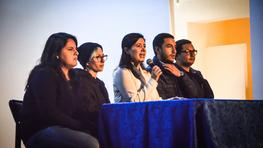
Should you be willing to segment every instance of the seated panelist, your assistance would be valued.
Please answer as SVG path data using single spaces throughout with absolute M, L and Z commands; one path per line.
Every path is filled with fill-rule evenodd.
M 79 109 L 80 105 L 84 103 L 79 100 L 74 91 L 76 87 L 73 82 L 74 76 L 71 71 L 77 64 L 78 55 L 77 46 L 77 38 L 67 33 L 60 32 L 52 34 L 48 39 L 46 43 L 40 59 L 40 63 L 34 67 L 30 74 L 26 85 L 21 116 L 21 129 L 23 142 L 27 148 L 39 148 L 56 147 L 73 148 L 77 146 L 80 148 L 93 147 L 98 148 L 99 146 L 98 140 L 94 137 L 87 127 L 87 125 L 79 118 L 77 113 Z
M 156 88 L 158 84 L 157 82 L 162 72 L 158 66 L 154 66 L 151 73 L 146 70 L 143 64 L 146 54 L 146 49 L 145 40 L 142 34 L 136 33 L 131 33 L 124 36 L 121 46 L 122 48 L 122 52 L 120 60 L 119 65 L 114 71 L 113 76 L 113 80 L 114 96 L 115 102 L 140 102 L 157 100 L 161 99 L 158 93 Z
M 104 55 L 102 46 L 97 43 L 88 42 L 81 45 L 78 49 L 79 54 L 78 57 L 79 63 L 82 65 L 83 69 L 78 68 L 74 69 L 75 78 L 74 82 L 78 84 L 76 90 L 78 98 L 83 102 L 80 107 L 77 114 L 80 119 L 84 122 L 88 129 L 94 137 L 98 137 L 98 115 L 101 105 L 105 103 L 110 103 L 108 93 L 106 88 L 104 82 L 97 77 L 97 73 L 103 71 L 104 65 L 108 55 Z
M 200 71 L 197 70 L 190 67 L 194 64 L 197 53 L 197 51 L 194 47 L 191 41 L 186 39 L 176 40 L 176 47 L 177 51 L 176 60 L 176 65 L 179 69 L 185 73 L 185 76 L 188 76 L 192 81 L 191 85 L 191 89 L 187 88 L 186 89 L 187 85 L 181 84 L 183 89 L 182 88 L 182 93 L 184 97 L 193 98 L 214 98 L 214 96 L 213 91 L 208 82 L 203 76 Z

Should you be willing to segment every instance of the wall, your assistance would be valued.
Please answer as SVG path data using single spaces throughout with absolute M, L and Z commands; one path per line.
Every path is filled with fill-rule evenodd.
M 214 46 L 221 45 L 222 41 L 218 41 L 223 37 L 219 35 L 222 33 L 224 37 L 224 42 L 228 42 L 225 44 L 246 43 L 247 47 L 247 74 L 245 79 L 246 83 L 246 98 L 249 99 L 253 98 L 252 91 L 252 83 L 251 60 L 251 53 L 249 33 L 249 0 L 197 0 L 199 1 L 191 0 L 179 0 L 179 2 L 174 0 L 174 21 L 175 35 L 176 39 L 187 38 L 194 41 L 194 44 L 197 50 L 199 50 L 195 64 L 193 66 L 198 69 L 205 72 L 209 68 L 206 67 L 204 51 L 208 46 Z M 225 21 L 230 19 L 230 23 L 225 22 L 221 24 L 209 24 L 214 27 L 222 30 L 215 30 L 210 28 L 210 31 L 216 31 L 217 33 L 210 32 L 210 34 L 203 32 L 209 28 L 203 24 L 207 24 L 217 22 Z M 233 20 L 242 22 L 245 29 L 243 32 L 242 27 L 231 25 Z M 189 30 L 191 24 L 195 24 L 199 29 Z M 234 37 L 237 37 L 238 42 L 235 41 Z M 216 45 L 212 42 L 221 43 Z M 215 25 L 222 25 L 226 25 L 219 27 Z M 227 30 L 227 26 L 233 27 L 228 29 Z M 239 30 L 240 32 L 236 31 Z M 229 34 L 225 33 L 228 32 Z
M 250 23 L 249 18 L 241 18 L 239 19 L 235 19 L 205 23 L 189 23 L 188 28 L 188 33 L 189 33 L 188 37 L 196 43 L 202 42 L 196 45 L 197 49 L 201 49 L 202 54 L 201 57 L 202 61 L 201 65 L 203 65 L 204 71 L 208 71 L 212 67 L 207 67 L 207 58 L 214 55 L 209 55 L 203 50 L 209 47 L 226 45 L 235 44 L 246 44 L 246 55 L 245 59 L 246 63 L 244 64 L 245 70 L 246 68 L 245 77 L 241 81 L 246 81 L 245 89 L 246 99 L 253 99 L 252 90 L 252 80 L 251 59 L 250 36 Z M 241 55 L 231 52 L 226 52 L 225 55 L 232 53 L 233 61 L 234 63 L 236 58 Z M 229 61 L 225 61 L 223 57 L 221 61 L 222 69 L 223 65 L 227 65 Z M 237 73 L 233 73 L 233 75 L 240 75 Z M 225 78 L 228 82 L 228 78 L 230 79 L 230 77 L 226 78 Z M 242 94 L 244 92 L 239 92 Z M 229 71 L 225 69 L 224 70 Z M 242 62 L 244 61 L 239 61 Z
M 263 7 L 263 1 L 259 0 L 250 0 L 250 12 L 251 18 L 250 16 L 251 28 L 251 38 L 252 58 L 252 62 L 253 82 L 253 91 L 254 99 L 263 99 L 263 78 L 262 80 L 263 72 L 262 60 L 263 52 L 262 48 L 263 30 L 262 28 L 263 24 L 263 17 L 262 13 Z
M 70 33 L 76 35 L 79 41 L 79 45 L 87 41 L 99 42 L 104 48 L 104 52 L 110 56 L 106 62 L 104 71 L 97 76 L 105 82 L 112 101 L 113 100 L 112 77 L 113 70 L 118 64 L 120 56 L 122 37 L 128 33 L 133 32 L 139 32 L 145 35 L 147 47 L 147 58 L 153 57 L 152 44 L 152 40 L 157 33 L 164 32 L 169 32 L 169 1 L 159 0 L 146 0 L 142 1 L 138 0 L 98 0 L 94 1 L 80 0 L 73 1 L 55 0 L 46 0 L 42 1 L 28 0 L 2 0 L 0 3 L 0 16 L 1 20 L 0 27 L 0 65 L 1 71 L 0 84 L 0 118 L 1 122 L 0 127 L 0 146 L 5 148 L 14 147 L 14 134 L 15 125 L 8 106 L 9 99 L 17 99 L 21 100 L 23 97 L 25 84 L 29 73 L 41 55 L 45 42 L 50 34 L 61 31 Z
M 247 46 L 244 42 L 243 44 L 228 44 L 217 46 L 213 46 L 209 47 L 204 50 L 205 58 L 204 60 L 206 64 L 205 65 L 206 69 L 202 72 L 207 80 L 209 81 L 210 85 L 213 90 L 215 98 L 218 99 L 231 99 L 246 100 L 246 91 L 247 61 Z
M 223 20 L 240 18 L 249 17 L 249 0 L 179 0 L 179 4 L 174 0 L 175 1 L 174 10 L 175 26 L 174 24 L 175 30 L 175 34 L 177 39 L 183 38 L 187 38 L 188 33 L 187 28 L 187 23 L 192 22 L 205 22 Z

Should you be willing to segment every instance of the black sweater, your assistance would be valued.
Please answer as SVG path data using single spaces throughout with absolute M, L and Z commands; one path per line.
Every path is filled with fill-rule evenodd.
M 104 103 L 109 103 L 108 94 L 104 84 L 101 80 L 92 78 L 87 72 L 79 69 L 77 70 L 71 71 L 71 81 L 66 81 L 65 79 L 59 71 L 53 68 L 49 67 L 42 67 L 44 68 L 39 68 L 33 72 L 30 78 L 24 97 L 23 107 L 21 112 L 22 116 L 22 137 L 25 143 L 27 142 L 29 138 L 37 132 L 45 128 L 56 125 L 69 128 L 76 130 L 82 131 L 97 137 L 98 133 L 98 115 L 100 107 Z
M 85 131 L 84 126 L 81 121 L 75 118 L 76 109 L 78 108 L 79 101 L 73 94 L 73 88 L 70 82 L 66 81 L 65 79 L 59 71 L 53 68 L 49 67 L 43 67 L 39 68 L 33 72 L 29 81 L 24 97 L 22 112 L 22 137 L 25 142 L 34 134 L 40 130 L 52 126 L 57 125 L 62 126 L 81 131 Z
M 76 75 L 74 81 L 78 84 L 77 93 L 81 102 L 79 109 L 78 108 L 77 118 L 81 120 L 85 125 L 85 129 L 89 129 L 88 130 L 92 135 L 96 137 L 98 136 L 97 131 L 98 133 L 98 115 L 102 104 L 106 103 L 110 103 L 108 93 L 105 86 L 104 82 L 97 78 L 93 78 L 87 71 L 80 69 L 74 69 L 74 75 Z
M 162 70 L 162 74 L 159 79 L 158 81 L 157 90 L 159 94 L 162 99 L 167 99 L 173 97 L 182 97 L 182 95 L 179 84 L 179 78 L 175 76 L 169 71 L 164 68 L 161 63 L 159 59 L 155 56 L 154 55 L 153 61 L 154 65 L 157 65 Z M 149 70 L 150 72 L 152 68 L 150 66 L 146 68 Z
M 162 72 L 163 72 L 158 81 L 158 84 L 157 89 L 159 94 L 162 98 L 163 99 L 167 99 L 172 97 L 176 97 L 193 98 L 213 98 L 213 93 L 207 81 L 202 77 L 200 72 L 194 71 L 197 72 L 192 74 L 194 75 L 190 75 L 179 66 L 177 64 L 173 63 L 177 68 L 185 73 L 185 75 L 178 77 L 174 76 L 171 72 L 165 69 L 159 59 L 155 56 L 153 59 L 153 63 L 161 68 Z M 151 71 L 150 65 L 147 69 Z
M 186 86 L 184 82 L 180 81 L 179 82 L 183 96 L 187 98 L 214 98 L 214 95 L 212 90 L 207 80 L 203 78 L 203 77 L 200 71 L 196 70 L 192 68 L 191 67 L 189 72 L 185 71 L 182 67 L 177 64 L 175 64 L 178 69 L 184 72 L 185 76 L 189 77 L 191 79 L 190 84 L 189 82 Z

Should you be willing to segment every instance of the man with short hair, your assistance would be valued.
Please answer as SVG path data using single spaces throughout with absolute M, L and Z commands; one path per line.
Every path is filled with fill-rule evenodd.
M 189 98 L 214 98 L 214 95 L 212 90 L 207 80 L 203 78 L 203 77 L 200 71 L 196 70 L 191 67 L 194 63 L 197 52 L 192 44 L 193 43 L 189 40 L 185 39 L 181 39 L 181 40 L 176 41 L 176 48 L 177 52 L 176 59 L 176 67 L 180 70 L 184 72 L 185 76 L 188 76 L 192 81 L 192 90 L 187 89 L 190 87 L 184 85 L 182 82 L 180 84 L 182 93 L 184 97 Z M 196 93 L 191 93 L 194 92 Z
M 174 60 L 175 62 L 176 52 L 176 43 L 173 36 L 171 34 L 165 33 L 160 33 L 154 38 L 153 43 L 153 47 L 155 55 L 153 58 L 153 62 L 152 65 L 156 65 L 160 67 L 162 71 L 162 74 L 159 79 L 158 82 L 157 90 L 159 94 L 162 99 L 166 99 L 174 97 L 184 97 L 182 94 L 181 89 L 179 85 L 179 81 L 180 81 L 186 85 L 184 86 L 188 86 L 187 84 L 191 81 L 188 77 L 188 76 L 185 77 L 182 71 L 179 70 L 175 65 Z M 151 66 L 148 66 L 147 69 L 151 71 Z

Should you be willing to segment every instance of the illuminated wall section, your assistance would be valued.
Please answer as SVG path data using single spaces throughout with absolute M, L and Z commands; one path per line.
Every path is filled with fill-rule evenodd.
M 252 78 L 251 57 L 250 32 L 250 22 L 249 18 L 239 18 L 241 19 L 236 19 L 220 21 L 213 22 L 197 23 L 189 23 L 188 26 L 188 37 L 197 43 L 197 47 L 201 49 L 208 48 L 208 47 L 224 45 L 245 43 L 247 47 L 247 66 L 246 95 L 246 99 L 250 99 L 249 100 L 253 98 L 252 89 Z M 196 61 L 201 65 L 205 65 L 203 64 L 201 59 L 201 61 Z M 199 56 L 202 57 L 202 55 Z

